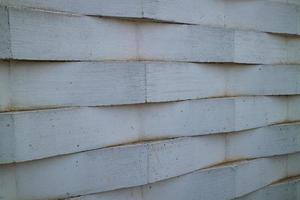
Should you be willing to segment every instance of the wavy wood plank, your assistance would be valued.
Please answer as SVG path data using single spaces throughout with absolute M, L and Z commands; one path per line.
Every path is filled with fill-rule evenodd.
M 130 0 L 125 3 L 121 0 L 113 0 L 108 2 L 104 0 L 91 0 L 87 3 L 82 0 L 65 0 L 61 1 L 57 0 L 1 0 L 0 5 L 35 8 L 65 11 L 100 16 L 120 17 L 146 19 L 184 23 L 232 27 L 237 28 L 249 29 L 261 31 L 280 33 L 300 34 L 297 28 L 297 24 L 300 20 L 297 16 L 299 7 L 294 4 L 288 4 L 287 1 L 277 2 L 265 0 L 239 1 L 202 0 L 187 0 L 183 2 L 179 0 Z M 290 3 L 297 3 L 295 1 Z
M 0 58 L 5 59 L 42 60 L 135 60 L 151 60 L 205 62 L 226 62 L 271 64 L 276 63 L 299 63 L 299 56 L 300 52 L 298 45 L 300 38 L 298 37 L 279 36 L 271 34 L 248 31 L 244 31 L 222 28 L 214 28 L 195 25 L 186 25 L 140 22 L 131 22 L 124 20 L 117 20 L 64 14 L 55 12 L 48 12 L 37 10 L 23 10 L 12 8 L 0 10 L 3 17 L 2 22 L 5 26 L 1 31 L 1 35 L 10 35 L 10 40 L 4 40 L 0 43 L 11 48 L 1 48 Z
M 256 66 L 225 64 L 201 64 L 166 62 L 54 62 L 28 62 L 21 61 L 17 62 L 0 62 L 0 91 L 2 95 L 0 97 L 0 111 L 21 110 L 44 108 L 74 106 L 93 106 L 116 105 L 183 100 L 216 97 L 246 95 L 291 95 L 300 94 L 299 80 L 300 68 L 296 65 L 254 65 Z
M 6 163 L 17 161 L 17 162 L 93 149 L 141 140 L 200 135 L 237 131 L 260 127 L 288 120 L 287 109 L 288 99 L 284 97 L 241 97 L 237 98 L 230 98 L 210 99 L 180 102 L 175 103 L 112 107 L 91 108 L 56 109 L 50 110 L 4 113 L 0 114 L 1 139 L 2 147 L 1 162 Z M 294 120 L 299 120 L 300 114 L 294 115 Z
M 196 171 L 192 173 L 174 178 L 151 184 L 140 187 L 136 187 L 97 194 L 85 195 L 75 198 L 70 198 L 73 200 L 92 200 L 112 199 L 116 200 L 127 199 L 141 200 L 160 199 L 194 199 L 207 200 L 205 199 L 227 200 L 242 196 L 268 185 L 273 182 L 285 177 L 287 173 L 286 164 L 286 156 L 281 157 L 256 159 L 249 161 L 236 163 L 223 166 L 215 167 L 203 170 Z M 175 194 L 174 191 L 178 191 Z

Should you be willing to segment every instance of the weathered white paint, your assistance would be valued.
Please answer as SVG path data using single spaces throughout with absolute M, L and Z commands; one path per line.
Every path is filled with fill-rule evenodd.
M 167 62 L 62 62 L 26 62 L 22 61 L 16 62 L 1 62 L 0 65 L 0 110 L 2 111 L 57 107 L 76 106 L 95 106 L 129 104 L 170 101 L 216 97 L 246 95 L 289 95 L 300 94 L 300 69 L 298 65 L 255 65 L 209 64 L 202 64 Z
M 151 184 L 143 186 L 96 194 L 89 195 L 73 198 L 73 200 L 91 200 L 112 199 L 116 200 L 127 199 L 131 199 L 131 195 L 136 200 L 165 199 L 172 199 L 176 200 L 185 199 L 194 199 L 207 200 L 205 199 L 223 200 L 232 199 L 247 194 L 272 183 L 287 176 L 287 159 L 286 155 L 281 157 L 265 158 L 239 162 L 223 166 L 215 167 L 203 170 L 196 171 L 192 173 L 174 178 Z
M 237 131 L 265 126 L 271 124 L 283 122 L 289 119 L 287 110 L 289 99 L 285 97 L 239 97 L 237 98 L 229 98 L 209 99 L 169 103 L 128 106 L 93 108 L 76 108 L 4 113 L 0 114 L 1 143 L 6 144 L 1 147 L 1 163 L 16 162 L 58 155 L 88 150 L 140 140 L 162 138 L 201 135 Z M 294 121 L 299 119 L 299 113 L 294 116 Z
M 21 0 L 1 0 L 0 4 L 10 6 L 36 8 L 50 10 L 56 10 L 79 13 L 83 14 L 101 16 L 151 19 L 165 21 L 184 23 L 208 25 L 256 30 L 270 32 L 296 34 L 300 34 L 300 31 L 297 30 L 297 24 L 300 20 L 297 16 L 300 7 L 292 4 L 287 4 L 287 1 L 283 2 L 276 2 L 268 0 L 234 1 L 210 0 L 187 0 L 183 1 L 179 0 L 127 0 L 125 4 L 123 0 L 112 0 L 108 1 L 102 0 L 91 0 L 87 3 L 83 0 Z
M 296 200 L 300 199 L 300 181 L 299 177 L 294 177 L 296 178 L 289 179 L 282 181 L 279 182 L 263 188 L 250 194 L 244 196 L 239 198 L 236 199 L 238 200 L 254 200 L 252 199 L 259 200 Z
M 0 58 L 22 59 L 29 60 L 131 60 L 129 59 L 184 61 L 199 62 L 226 62 L 249 63 L 260 63 L 264 64 L 277 63 L 299 63 L 299 58 L 300 50 L 288 44 L 299 43 L 299 38 L 275 35 L 250 31 L 244 31 L 222 28 L 214 28 L 195 25 L 161 24 L 163 23 L 134 22 L 83 16 L 32 10 L 10 8 L 0 10 L 4 21 L 0 23 L 5 25 L 1 31 L 3 35 L 10 35 L 9 40 L 2 41 L 5 48 L 9 42 L 8 48 L 1 49 Z

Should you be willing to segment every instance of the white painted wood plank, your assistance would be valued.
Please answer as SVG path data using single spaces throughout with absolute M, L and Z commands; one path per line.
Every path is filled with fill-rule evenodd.
M 252 193 L 239 198 L 236 199 L 238 200 L 254 200 L 252 199 L 259 200 L 296 200 L 300 199 L 300 192 L 299 194 L 300 188 L 300 179 L 298 178 L 295 178 L 291 179 L 285 180 L 275 184 L 270 185 L 266 187 Z
M 0 114 L 1 122 L 1 136 L 3 144 L 1 152 L 6 152 L 0 155 L 1 159 L 1 163 L 17 162 L 82 151 L 110 146 L 140 140 L 211 134 L 215 133 L 236 131 L 260 127 L 285 121 L 290 118 L 287 115 L 287 109 L 288 99 L 284 97 L 241 97 L 237 98 L 231 98 L 209 99 L 162 104 L 93 108 L 54 109 L 50 110 L 4 113 Z M 294 120 L 299 120 L 300 114 L 294 115 Z
M 270 32 L 297 34 L 297 22 L 300 21 L 297 17 L 297 8 L 300 8 L 294 4 L 287 4 L 287 1 L 276 2 L 264 0 L 246 1 L 231 1 L 209 0 L 186 0 L 183 2 L 179 0 L 129 0 L 125 3 L 121 0 L 113 0 L 108 2 L 104 0 L 91 0 L 87 3 L 82 0 L 65 0 L 61 1 L 57 0 L 1 0 L 0 4 L 8 6 L 36 8 L 42 9 L 66 11 L 90 15 L 133 18 L 143 18 L 163 21 L 167 21 L 183 23 L 197 24 L 248 29 Z M 297 1 L 293 0 L 288 3 L 294 3 Z
M 197 25 L 187 25 L 169 24 L 141 22 L 142 23 L 92 17 L 70 15 L 59 13 L 28 10 L 24 10 L 9 8 L 9 21 L 3 22 L 9 24 L 9 28 L 1 29 L 2 34 L 10 34 L 10 40 L 5 40 L 5 42 L 10 41 L 9 58 L 15 59 L 36 60 L 128 60 L 132 59 L 155 60 L 183 61 L 200 62 L 226 62 L 249 63 L 260 63 L 264 64 L 277 63 L 300 63 L 296 56 L 300 54 L 298 46 L 288 45 L 287 41 L 290 37 L 247 31 L 236 31 L 232 29 L 206 27 Z M 7 52 L 5 49 L 1 58 L 7 58 Z M 294 43 L 299 43 L 300 38 L 292 38 Z M 6 10 L 2 10 L 2 15 L 7 14 Z
M 218 200 L 231 199 L 247 194 L 248 192 L 252 192 L 282 178 L 286 177 L 287 170 L 286 165 L 286 156 L 281 157 L 265 158 L 248 161 L 244 161 L 223 166 L 215 167 L 203 170 L 199 170 L 189 174 L 166 180 L 143 186 L 96 194 L 87 195 L 75 198 L 72 200 L 99 200 L 108 197 L 115 200 L 122 199 L 123 195 L 130 200 L 130 195 L 139 200 L 162 199 L 199 199 L 201 200 L 214 199 Z

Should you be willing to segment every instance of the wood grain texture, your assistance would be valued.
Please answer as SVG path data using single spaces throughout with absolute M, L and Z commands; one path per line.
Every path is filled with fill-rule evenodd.
M 298 47 L 299 37 L 273 35 L 273 34 L 248 31 L 243 31 L 224 28 L 215 28 L 196 25 L 187 25 L 141 22 L 132 22 L 124 20 L 104 19 L 103 18 L 82 16 L 36 10 L 32 10 L 8 8 L 9 15 L 9 19 L 4 18 L 3 23 L 9 24 L 9 27 L 1 29 L 1 34 L 10 35 L 10 42 L 9 57 L 7 57 L 7 51 L 4 51 L 0 58 L 5 59 L 5 58 L 29 60 L 104 60 L 152 60 L 175 61 L 206 62 L 224 62 L 272 64 L 277 63 L 300 63 L 299 59 L 300 51 Z M 8 12 L 6 9 L 2 9 L 2 15 Z
M 194 64 L 190 63 L 162 62 L 37 62 L 11 61 L 11 62 L 0 62 L 0 90 L 2 95 L 0 95 L 0 111 L 23 110 L 29 110 L 33 109 L 74 106 L 93 106 L 116 105 L 131 104 L 151 102 L 160 102 L 228 96 L 251 95 L 295 95 L 300 94 L 300 69 L 298 65 L 257 65 L 251 66 L 245 65 L 223 64 Z
M 291 120 L 288 111 L 289 98 L 283 97 L 239 97 L 237 98 L 230 98 L 210 99 L 172 103 L 114 107 L 92 108 L 56 109 L 50 110 L 4 113 L 0 114 L 1 140 L 2 145 L 1 163 L 17 162 L 89 150 L 141 140 L 201 135 L 238 131 L 255 128 Z M 292 120 L 296 121 L 300 119 L 300 113 L 294 111 Z
M 1 0 L 0 5 L 35 8 L 57 11 L 56 10 L 99 16 L 119 17 L 143 19 L 149 19 L 161 21 L 218 26 L 225 27 L 237 28 L 279 33 L 300 34 L 297 25 L 300 21 L 298 17 L 299 12 L 299 1 L 295 0 L 289 1 L 274 1 L 270 0 L 234 1 L 208 0 L 186 0 L 183 2 L 179 0 L 129 0 L 125 3 L 121 0 L 113 0 L 108 2 L 104 0 L 91 0 L 87 3 L 82 0 L 65 0 L 61 1 L 57 0 Z
M 288 156 L 284 156 L 280 157 L 256 159 L 249 161 L 240 162 L 223 166 L 215 167 L 203 170 L 196 171 L 192 173 L 174 178 L 151 184 L 140 187 L 136 187 L 108 192 L 88 195 L 70 199 L 74 200 L 93 200 L 112 199 L 116 200 L 127 199 L 141 200 L 160 199 L 194 199 L 207 200 L 205 199 L 227 200 L 242 196 L 265 186 L 282 178 L 286 177 L 287 172 L 286 163 L 287 165 Z M 175 194 L 174 191 L 178 191 Z

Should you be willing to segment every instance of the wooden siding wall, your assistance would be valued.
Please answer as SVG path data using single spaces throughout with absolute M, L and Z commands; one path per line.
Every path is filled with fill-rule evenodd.
M 252 200 L 296 200 L 300 198 L 300 0 L 63 0 L 0 0 L 0 200 L 46 200 L 51 199 L 88 200 Z

